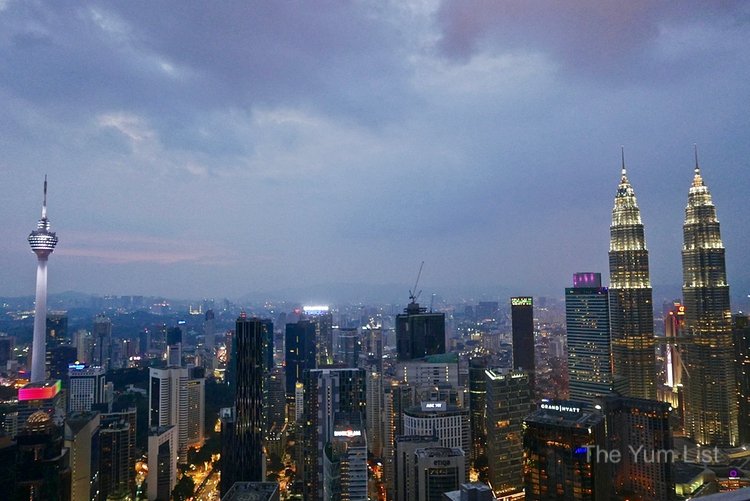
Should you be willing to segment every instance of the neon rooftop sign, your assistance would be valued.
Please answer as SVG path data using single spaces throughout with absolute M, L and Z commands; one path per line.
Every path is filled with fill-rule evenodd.
M 18 398 L 19 401 L 42 400 L 50 399 L 56 396 L 61 390 L 61 380 L 57 380 L 53 383 L 45 383 L 41 386 L 36 385 L 32 387 L 27 386 L 23 388 L 19 389 Z

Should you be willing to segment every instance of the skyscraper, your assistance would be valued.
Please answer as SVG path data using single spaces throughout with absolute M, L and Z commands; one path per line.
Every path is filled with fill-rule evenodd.
M 682 351 L 684 351 L 683 343 L 685 339 L 685 306 L 676 300 L 664 313 L 664 324 L 665 336 L 667 343 L 664 347 L 664 384 L 659 390 L 658 400 L 669 403 L 674 408 L 674 412 L 679 421 L 679 429 L 684 431 L 684 396 Z
M 736 377 L 733 366 L 734 353 L 728 283 L 726 275 L 725 252 L 720 233 L 720 226 L 711 195 L 701 176 L 696 149 L 696 156 L 693 183 L 689 190 L 683 229 L 684 243 L 682 253 L 683 277 L 683 297 L 685 306 L 686 330 L 693 341 L 685 346 L 684 360 L 687 368 L 685 395 L 686 429 L 689 436 L 699 443 L 723 446 L 735 446 L 738 441 L 738 411 Z
M 735 339 L 735 357 L 739 402 L 739 439 L 740 443 L 746 443 L 750 442 L 750 317 L 743 315 L 736 315 L 733 322 Z
M 323 499 L 324 487 L 323 461 L 325 448 L 331 443 L 334 436 L 335 419 L 337 414 L 342 413 L 353 415 L 359 414 L 361 421 L 364 417 L 366 402 L 366 372 L 362 369 L 345 368 L 337 369 L 308 369 L 304 374 L 304 420 L 302 441 L 304 450 L 303 471 L 303 491 L 305 499 Z
M 37 229 L 31 232 L 27 240 L 37 257 L 37 269 L 34 326 L 33 333 L 31 379 L 32 384 L 46 380 L 45 362 L 46 358 L 47 276 L 47 263 L 49 255 L 53 252 L 58 242 L 57 234 L 50 231 L 50 225 L 47 215 L 46 197 L 47 193 L 47 180 L 45 175 L 44 188 L 44 194 L 41 219 L 37 222 Z
M 93 332 L 94 342 L 93 364 L 102 367 L 106 370 L 109 370 L 112 357 L 112 324 L 110 319 L 104 315 L 97 315 L 94 320 Z
M 610 249 L 609 253 L 610 285 L 609 294 L 613 371 L 615 378 L 622 378 L 627 385 L 623 390 L 627 396 L 650 399 L 656 399 L 655 368 L 655 341 L 653 331 L 652 289 L 650 283 L 648 253 L 645 243 L 644 230 L 635 194 L 627 176 L 623 154 L 621 178 L 615 198 L 610 229 Z
M 173 426 L 176 439 L 178 462 L 187 463 L 188 433 L 188 411 L 189 407 L 188 388 L 189 373 L 187 368 L 170 367 L 164 369 L 150 368 L 149 403 L 149 428 Z
M 68 415 L 65 424 L 65 447 L 69 448 L 71 470 L 72 474 L 71 499 L 76 500 L 95 500 L 99 498 L 99 483 L 100 479 L 99 466 L 99 436 L 100 414 L 96 412 L 75 412 Z
M 396 316 L 396 333 L 398 360 L 411 360 L 425 357 L 425 356 L 445 353 L 445 313 L 429 312 L 413 300 L 402 313 Z
M 592 404 L 595 397 L 605 395 L 613 389 L 613 380 L 611 364 L 611 355 L 608 288 L 601 287 L 601 273 L 575 273 L 574 278 L 574 287 L 566 289 L 565 303 L 566 309 L 569 384 L 571 400 Z
M 472 443 L 470 455 L 471 466 L 476 468 L 477 460 L 482 456 L 486 455 L 487 436 L 486 421 L 486 382 L 485 371 L 488 367 L 488 356 L 480 356 L 469 359 L 469 400 L 470 414 L 471 436 Z
M 308 319 L 315 327 L 315 336 L 317 360 L 317 366 L 323 366 L 333 364 L 334 359 L 333 330 L 333 317 L 329 307 L 325 305 L 303 306 L 304 318 Z
M 100 475 L 99 484 L 101 498 L 105 498 L 110 494 L 124 491 L 132 494 L 135 490 L 135 472 L 134 465 L 136 458 L 136 430 L 137 424 L 136 407 L 117 412 L 101 414 L 99 437 L 99 471 Z
M 286 389 L 287 399 L 293 400 L 295 393 L 295 384 L 302 381 L 304 371 L 308 369 L 314 369 L 316 365 L 315 325 L 308 320 L 303 319 L 295 323 L 286 323 L 285 346 L 285 367 Z
M 105 373 L 102 367 L 87 367 L 84 365 L 74 365 L 69 367 L 69 386 L 68 409 L 71 412 L 78 412 L 91 411 L 94 405 L 105 403 Z
M 223 495 L 236 481 L 251 481 L 258 482 L 264 480 L 263 431 L 265 426 L 263 405 L 264 401 L 265 366 L 264 351 L 263 322 L 257 318 L 248 318 L 243 314 L 236 320 L 236 330 L 233 339 L 233 356 L 236 378 L 233 421 L 227 454 L 222 454 L 221 463 L 222 474 L 221 483 L 221 491 Z
M 493 370 L 487 369 L 485 373 L 486 383 L 486 404 L 487 456 L 489 468 L 489 482 L 494 492 L 500 496 L 505 496 L 522 493 L 524 484 L 523 475 L 523 421 L 533 410 L 530 387 L 529 376 L 523 371 Z
M 605 422 L 602 415 L 584 411 L 574 402 L 554 401 L 540 403 L 540 408 L 525 419 L 523 438 L 525 457 L 524 477 L 525 481 L 525 499 L 532 501 L 544 501 L 552 499 L 579 501 L 602 501 L 610 499 L 609 464 L 590 454 L 597 446 L 605 450 Z
M 513 368 L 517 370 L 522 370 L 528 374 L 530 387 L 533 395 L 534 391 L 535 353 L 533 309 L 533 297 L 511 297 L 512 336 L 513 360 Z
M 408 499 L 418 501 L 442 501 L 443 493 L 459 489 L 460 485 L 468 481 L 468 471 L 465 453 L 461 448 L 437 447 L 420 448 L 415 451 L 415 458 L 414 481 L 415 491 L 407 493 Z
M 66 501 L 71 499 L 71 475 L 69 450 L 63 447 L 63 430 L 53 422 L 49 415 L 43 411 L 38 411 L 29 416 L 21 430 L 16 437 L 17 446 L 16 469 L 16 496 L 9 495 L 10 499 L 47 500 L 53 500 Z
M 395 474 L 393 478 L 395 490 L 395 501 L 408 501 L 412 499 L 416 490 L 414 469 L 416 461 L 415 450 L 431 447 L 440 447 L 440 442 L 438 438 L 434 436 L 422 436 L 418 435 L 414 436 L 405 435 L 396 437 L 395 442 L 394 468 Z
M 619 499 L 636 499 L 646 501 L 668 501 L 675 498 L 674 485 L 673 457 L 666 456 L 667 451 L 673 451 L 673 441 L 670 425 L 670 404 L 663 402 L 610 395 L 602 398 L 607 430 L 607 451 L 617 450 L 624 452 L 619 461 L 611 463 L 612 486 Z

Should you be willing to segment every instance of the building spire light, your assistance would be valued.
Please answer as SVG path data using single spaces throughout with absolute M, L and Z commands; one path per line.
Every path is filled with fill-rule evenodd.
M 42 217 L 42 219 L 46 219 L 47 217 L 47 175 L 45 174 L 44 182 L 43 195 Z
M 623 177 L 623 179 L 626 175 L 626 170 L 624 154 L 624 145 L 621 145 L 621 157 L 622 161 L 621 166 L 621 173 Z

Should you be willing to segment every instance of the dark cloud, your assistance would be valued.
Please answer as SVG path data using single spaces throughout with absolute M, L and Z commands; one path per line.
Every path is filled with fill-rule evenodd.
M 747 8 L 737 2 L 706 3 L 604 2 L 333 2 L 26 2 L 0 2 L 0 99 L 6 105 L 0 119 L 0 183 L 9 208 L 0 243 L 10 265 L 0 269 L 0 281 L 16 293 L 30 290 L 34 266 L 24 240 L 38 213 L 40 178 L 50 173 L 50 214 L 61 241 L 51 273 L 51 288 L 117 293 L 227 295 L 324 283 L 397 283 L 411 280 L 420 260 L 425 259 L 430 281 L 437 286 L 516 286 L 533 293 L 560 293 L 572 272 L 584 269 L 606 272 L 609 217 L 619 169 L 619 145 L 625 144 L 633 182 L 642 208 L 655 283 L 680 284 L 680 228 L 690 175 L 692 143 L 699 142 L 705 155 L 705 176 L 715 196 L 728 249 L 730 281 L 749 282 L 747 256 L 740 251 L 750 245 L 742 226 L 747 210 L 750 109 L 750 39 L 747 35 Z
M 614 0 L 588 0 L 569 2 L 551 2 L 539 0 L 512 0 L 504 1 L 480 0 L 447 0 L 442 3 L 438 16 L 442 34 L 438 47 L 448 57 L 464 59 L 490 46 L 499 50 L 540 51 L 561 64 L 566 72 L 617 81 L 649 80 L 655 78 L 676 78 L 689 69 L 699 68 L 706 63 L 706 56 L 726 55 L 726 47 L 714 45 L 715 41 L 705 37 L 705 30 L 724 33 L 728 36 L 747 36 L 749 29 L 747 22 L 750 9 L 743 1 L 705 2 L 694 0 L 679 2 L 655 2 L 644 0 L 622 2 Z M 661 43 L 687 46 L 684 54 L 679 54 L 678 47 L 663 47 Z M 677 37 L 673 30 L 685 30 L 686 38 Z M 743 34 L 731 33 L 738 30 Z

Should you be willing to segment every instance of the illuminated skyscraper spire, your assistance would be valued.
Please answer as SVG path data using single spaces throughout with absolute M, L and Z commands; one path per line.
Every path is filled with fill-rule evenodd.
M 687 332 L 693 341 L 684 348 L 684 356 L 687 372 L 685 395 L 686 431 L 697 443 L 724 446 L 736 446 L 738 439 L 738 413 L 736 393 L 736 378 L 733 368 L 734 359 L 729 294 L 729 288 L 726 277 L 725 252 L 720 233 L 720 227 L 711 195 L 701 176 L 696 147 L 694 175 L 688 196 L 683 229 L 684 241 L 682 253 L 683 277 L 683 291 Z
M 46 306 L 47 294 L 47 261 L 49 256 L 53 251 L 58 241 L 56 234 L 50 231 L 50 226 L 47 216 L 47 207 L 46 203 L 47 193 L 47 179 L 45 174 L 44 187 L 44 194 L 41 219 L 37 222 L 37 229 L 31 232 L 28 238 L 29 243 L 38 260 L 36 287 L 35 312 L 32 351 L 31 378 L 32 383 L 46 380 L 45 366 L 46 350 L 46 320 L 47 310 Z
M 615 386 L 627 396 L 652 399 L 656 398 L 653 322 L 652 295 L 649 274 L 648 251 L 645 244 L 644 230 L 634 191 L 627 176 L 623 149 L 622 156 L 621 179 L 615 196 L 610 233 L 611 238 L 609 255 L 610 271 L 610 315 L 612 347 L 612 364 Z

